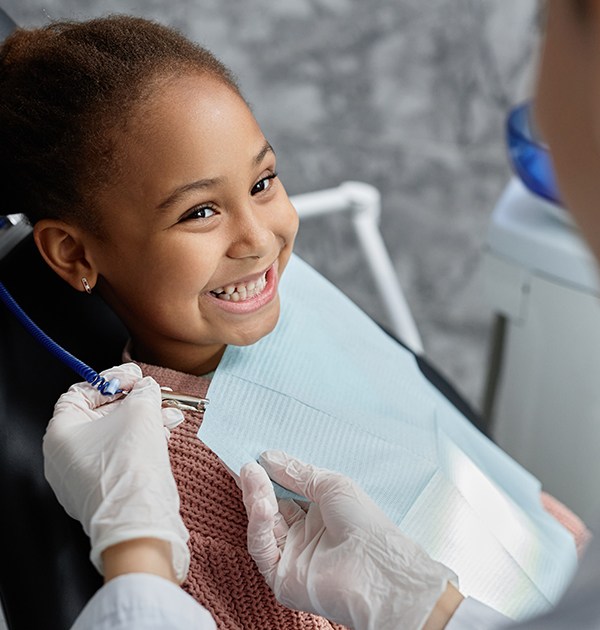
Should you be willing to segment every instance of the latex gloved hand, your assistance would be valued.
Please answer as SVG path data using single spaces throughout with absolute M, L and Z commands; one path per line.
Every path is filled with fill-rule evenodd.
M 274 481 L 313 502 L 306 512 L 293 500 L 276 500 L 271 483 L 264 468 L 253 462 L 243 467 L 240 478 L 248 519 L 248 549 L 279 602 L 289 607 L 314 613 L 355 629 L 404 630 L 422 628 L 450 581 L 457 581 L 454 573 L 431 558 L 396 527 L 361 489 L 347 477 L 302 463 L 280 451 L 266 451 L 261 458 L 261 463 Z
M 184 581 L 189 566 L 188 533 L 179 514 L 179 498 L 168 455 L 167 431 L 184 419 L 182 413 L 174 408 L 162 409 L 159 385 L 150 377 L 142 378 L 141 370 L 134 364 L 126 364 L 101 373 L 120 380 L 122 389 L 131 391 L 127 396 L 105 396 L 87 383 L 74 384 L 57 402 L 43 442 L 46 477 L 61 504 L 70 516 L 80 521 L 91 540 L 91 560 L 98 570 L 103 573 L 101 553 L 115 544 L 141 538 L 159 539 L 171 543 L 174 574 L 179 582 Z

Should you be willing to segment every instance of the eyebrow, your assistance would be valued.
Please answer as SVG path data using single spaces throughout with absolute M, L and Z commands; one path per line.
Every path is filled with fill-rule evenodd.
M 176 203 L 180 198 L 190 191 L 201 190 L 214 186 L 223 182 L 225 178 L 221 177 L 206 178 L 184 184 L 175 189 L 157 206 L 157 210 L 164 210 Z M 262 148 L 252 160 L 252 166 L 259 166 L 269 152 L 275 154 L 274 149 L 267 140 Z

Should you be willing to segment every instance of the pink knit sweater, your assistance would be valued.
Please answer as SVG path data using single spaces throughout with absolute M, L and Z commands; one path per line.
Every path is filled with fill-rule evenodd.
M 214 453 L 198 439 L 197 432 L 202 421 L 202 412 L 186 412 L 185 421 L 172 431 L 169 446 L 172 467 L 180 495 L 182 517 L 190 533 L 191 567 L 183 588 L 213 614 L 219 628 L 234 630 L 248 630 L 329 629 L 342 627 L 317 616 L 288 609 L 278 604 L 245 548 L 247 521 L 240 490 Z M 145 376 L 153 376 L 161 386 L 171 387 L 176 392 L 204 397 L 211 379 L 191 375 L 138 362 Z M 542 500 L 545 508 L 574 535 L 579 553 L 588 540 L 589 533 L 585 526 L 573 513 L 551 496 L 543 493 Z
M 198 412 L 185 412 L 185 421 L 172 431 L 169 446 L 172 467 L 180 496 L 182 517 L 190 533 L 191 566 L 183 588 L 213 614 L 219 628 L 233 630 L 263 630 L 322 629 L 343 628 L 321 617 L 288 609 L 278 604 L 247 551 L 246 544 L 247 519 L 240 492 L 233 479 L 214 454 L 196 436 L 204 414 Z M 204 377 L 196 377 L 164 368 L 138 363 L 145 375 L 154 377 L 161 386 L 169 386 L 176 392 L 205 397 L 210 380 Z

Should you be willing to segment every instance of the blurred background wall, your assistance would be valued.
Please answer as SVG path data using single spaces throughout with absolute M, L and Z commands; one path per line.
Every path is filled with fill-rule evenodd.
M 509 107 L 532 92 L 532 69 L 537 47 L 536 0 L 208 0 L 3 0 L 2 6 L 20 25 L 31 26 L 62 18 L 82 19 L 114 12 L 131 13 L 172 25 L 210 49 L 233 69 L 266 134 L 277 151 L 281 178 L 291 194 L 335 186 L 345 180 L 361 180 L 377 186 L 383 195 L 382 232 L 421 332 L 428 356 L 476 406 L 480 405 L 491 319 L 484 300 L 480 263 L 490 213 L 508 178 L 503 136 L 504 117 Z M 296 250 L 344 290 L 368 313 L 385 325 L 386 319 L 347 223 L 342 219 L 316 219 L 302 226 Z

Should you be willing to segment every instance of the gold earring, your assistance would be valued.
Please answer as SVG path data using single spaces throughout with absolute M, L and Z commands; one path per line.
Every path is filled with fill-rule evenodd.
M 92 293 L 92 289 L 89 284 L 87 279 L 84 277 L 82 277 L 81 280 L 83 286 L 86 293 L 90 294 Z

